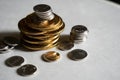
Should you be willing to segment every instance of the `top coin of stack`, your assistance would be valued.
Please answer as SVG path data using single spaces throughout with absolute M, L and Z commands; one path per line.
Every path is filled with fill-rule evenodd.
M 51 48 L 57 45 L 59 37 L 60 37 L 60 33 L 62 32 L 64 28 L 64 24 L 63 20 L 59 16 L 52 12 L 52 11 L 51 7 L 45 4 L 39 4 L 41 5 L 37 5 L 33 8 L 35 12 L 34 12 L 26 17 L 19 21 L 18 26 L 21 32 L 21 41 L 22 45 L 28 49 L 33 50 L 43 50 Z
M 73 27 L 72 28 L 70 34 L 70 38 L 74 43 L 78 43 L 86 41 L 87 37 L 89 31 L 88 30 L 85 26 L 81 25 L 77 25 Z

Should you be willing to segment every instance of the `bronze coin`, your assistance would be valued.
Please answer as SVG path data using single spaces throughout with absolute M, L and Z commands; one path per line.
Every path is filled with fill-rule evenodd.
M 47 62 L 52 62 L 58 60 L 60 58 L 60 54 L 58 52 L 52 51 L 50 51 L 42 55 L 42 59 Z
M 36 66 L 35 66 L 31 64 L 28 64 L 24 65 L 17 69 L 17 71 L 18 75 L 25 76 L 31 75 L 36 72 L 37 69 Z
M 63 40 L 61 41 L 60 41 L 57 47 L 59 49 L 63 51 L 68 50 L 69 50 L 74 47 L 73 41 L 72 43 L 70 40 Z
M 5 64 L 10 67 L 20 66 L 24 61 L 24 58 L 20 56 L 13 56 L 9 58 L 5 61 Z
M 75 61 L 80 60 L 86 57 L 87 56 L 87 52 L 85 50 L 79 49 L 74 49 L 76 50 L 72 50 L 72 51 L 68 53 L 68 58 L 70 58 L 70 59 Z

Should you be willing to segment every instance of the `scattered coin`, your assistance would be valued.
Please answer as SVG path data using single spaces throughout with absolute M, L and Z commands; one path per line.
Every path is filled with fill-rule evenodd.
M 63 51 L 68 50 L 69 50 L 74 47 L 73 41 L 72 43 L 70 40 L 63 40 L 59 42 L 57 48 Z
M 4 41 L 0 40 L 0 51 L 3 51 L 8 49 L 8 46 L 4 43 L 2 42 Z
M 47 62 L 52 62 L 58 60 L 60 58 L 60 54 L 54 51 L 50 51 L 42 55 L 42 59 Z
M 4 43 L 10 46 L 14 47 L 18 45 L 19 44 L 19 40 L 14 37 L 10 36 L 6 36 L 8 37 L 4 37 L 3 42 L 4 40 Z
M 86 57 L 87 56 L 87 52 L 85 50 L 79 49 L 74 49 L 76 50 L 72 50 L 72 51 L 68 53 L 68 58 L 70 58 L 70 59 L 75 61 L 80 60 Z
M 70 34 L 70 38 L 74 43 L 78 43 L 86 41 L 87 37 L 89 31 L 88 31 L 87 27 L 86 27 L 82 25 L 77 25 L 73 27 L 72 28 Z
M 24 61 L 24 58 L 20 56 L 13 56 L 9 58 L 5 61 L 5 64 L 10 67 L 20 66 Z
M 31 64 L 28 64 L 24 65 L 17 69 L 17 73 L 22 76 L 26 76 L 31 75 L 36 72 L 37 69 L 36 66 L 35 66 Z

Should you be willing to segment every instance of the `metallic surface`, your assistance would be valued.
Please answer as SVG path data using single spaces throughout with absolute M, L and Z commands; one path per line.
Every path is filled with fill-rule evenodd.
M 18 75 L 23 76 L 27 76 L 31 75 L 36 72 L 37 68 L 37 67 L 31 64 L 28 64 L 24 65 L 17 69 L 17 71 Z
M 58 60 L 60 58 L 60 54 L 54 51 L 51 51 L 47 52 L 47 53 L 42 55 L 42 59 L 47 62 L 52 62 Z
M 70 34 L 70 39 L 73 41 L 71 42 L 78 43 L 86 41 L 87 37 L 89 31 L 88 31 L 87 27 L 86 27 L 82 25 L 77 25 L 73 27 L 72 28 Z
M 45 13 L 48 12 L 48 13 L 51 12 L 51 8 L 49 6 L 45 5 L 41 4 L 43 5 L 38 5 L 34 7 L 34 10 L 35 12 L 31 14 L 19 21 L 18 26 L 21 32 L 21 42 L 25 48 L 26 47 L 27 49 L 34 50 L 43 50 L 51 48 L 57 45 L 59 37 L 60 37 L 60 34 L 63 30 L 65 25 L 64 24 L 64 23 L 61 18 L 57 15 L 53 13 L 54 17 L 55 18 L 51 19 L 52 20 L 42 18 L 36 14 L 40 13 L 38 14 L 43 14 L 43 13 L 47 16 L 49 15 Z M 44 9 L 45 6 L 45 11 Z M 43 7 L 43 11 L 42 9 Z M 37 12 L 39 13 L 36 13 Z
M 20 66 L 24 61 L 24 58 L 20 56 L 13 56 L 9 58 L 5 61 L 5 64 L 10 67 Z
M 72 51 L 68 53 L 68 58 L 75 61 L 80 60 L 86 57 L 87 57 L 87 52 L 85 50 L 79 49 L 76 49 L 72 50 Z
M 54 14 L 53 14 L 50 6 L 45 4 L 41 4 L 34 6 L 33 10 L 35 11 L 35 12 L 40 18 L 48 20 L 52 20 L 54 18 Z
M 8 49 L 8 45 L 6 45 L 1 39 L 0 42 L 0 51 L 4 51 Z
M 18 45 L 19 44 L 19 40 L 14 37 L 10 36 L 6 36 L 5 38 L 4 36 L 3 42 L 8 45 L 14 47 Z
M 59 41 L 57 48 L 63 51 L 72 49 L 74 46 L 73 42 L 72 42 L 69 40 L 61 40 L 63 41 Z

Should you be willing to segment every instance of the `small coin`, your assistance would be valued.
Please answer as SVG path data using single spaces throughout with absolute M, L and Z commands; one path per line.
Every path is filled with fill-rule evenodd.
M 57 47 L 59 49 L 63 51 L 68 50 L 69 50 L 74 47 L 73 41 L 72 43 L 70 40 L 63 40 L 61 41 L 60 41 Z
M 17 71 L 18 75 L 25 76 L 31 75 L 36 72 L 37 68 L 37 67 L 31 64 L 27 64 L 25 65 L 24 65 L 17 69 Z
M 8 49 L 8 46 L 4 43 L 2 42 L 4 41 L 0 40 L 0 51 L 3 51 Z
M 88 30 L 85 26 L 81 25 L 75 25 L 74 28 L 73 26 L 71 31 L 74 33 L 74 32 L 77 33 L 84 33 L 85 31 L 89 31 Z
M 70 58 L 70 59 L 75 61 L 80 60 L 86 57 L 87 57 L 87 52 L 85 50 L 79 49 L 74 49 L 76 50 L 72 50 L 72 51 L 68 53 L 68 58 Z
M 5 61 L 5 64 L 10 67 L 20 66 L 24 61 L 24 58 L 20 56 L 13 56 L 9 58 Z
M 13 46 L 14 47 L 18 45 L 19 44 L 19 40 L 14 37 L 10 36 L 6 36 L 8 37 L 4 37 L 3 42 L 4 40 L 4 43 L 10 46 Z
M 47 62 L 52 62 L 58 60 L 60 58 L 60 54 L 54 51 L 51 51 L 47 52 L 47 53 L 42 55 L 42 59 Z
M 77 25 L 73 27 L 72 28 L 70 34 L 70 38 L 72 42 L 76 43 L 80 43 L 86 41 L 87 37 L 89 31 L 88 31 L 87 27 L 86 27 L 82 25 Z

